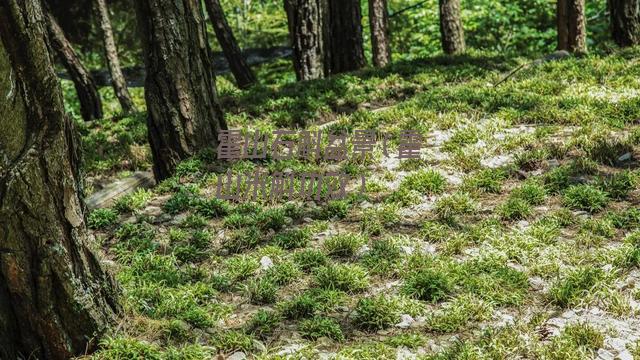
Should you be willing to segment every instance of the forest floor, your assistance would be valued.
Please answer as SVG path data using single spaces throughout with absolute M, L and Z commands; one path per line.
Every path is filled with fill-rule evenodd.
M 339 162 L 288 160 L 214 162 L 209 153 L 181 163 L 176 176 L 149 190 L 140 190 L 90 214 L 88 222 L 121 286 L 125 315 L 94 356 L 98 359 L 208 359 L 222 353 L 230 358 L 413 359 L 589 359 L 640 359 L 640 175 L 637 161 L 640 155 L 640 48 L 605 56 L 594 56 L 532 65 L 498 87 L 492 86 L 521 60 L 480 53 L 451 58 L 439 57 L 395 64 L 382 70 L 368 70 L 304 84 L 263 85 L 247 91 L 234 90 L 226 79 L 218 79 L 221 97 L 230 127 L 266 131 L 304 127 L 328 132 L 373 129 L 393 135 L 403 130 L 417 130 L 427 139 L 420 159 L 398 160 L 396 136 L 390 140 L 389 156 L 384 156 L 380 141 L 370 157 Z M 366 176 L 366 192 L 360 192 L 354 180 L 345 199 L 329 201 L 229 203 L 215 199 L 217 179 L 229 168 L 236 172 L 263 169 L 271 174 L 277 171 L 337 171 Z M 89 193 L 132 170 L 149 170 L 143 115 L 82 125 Z

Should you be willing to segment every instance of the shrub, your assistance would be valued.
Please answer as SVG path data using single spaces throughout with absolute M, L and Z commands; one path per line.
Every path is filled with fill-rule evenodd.
M 288 319 L 297 319 L 310 317 L 314 315 L 316 311 L 320 308 L 320 305 L 316 299 L 307 292 L 281 304 L 281 311 L 284 317 Z
M 507 201 L 500 205 L 498 209 L 498 214 L 499 212 L 501 218 L 505 220 L 518 220 L 523 219 L 530 215 L 533 211 L 530 204 L 520 198 L 510 197 Z
M 543 203 L 546 197 L 546 190 L 543 186 L 536 182 L 528 181 L 519 187 L 513 190 L 509 197 L 511 197 L 520 199 L 533 206 L 539 205 Z
M 626 170 L 604 178 L 600 180 L 599 187 L 602 191 L 607 192 L 612 199 L 623 200 L 627 198 L 629 193 L 635 189 L 637 182 L 637 177 L 630 171 Z
M 230 211 L 230 207 L 227 201 L 215 198 L 207 200 L 202 200 L 198 201 L 195 205 L 196 211 L 201 215 L 207 218 L 215 218 L 227 215 Z
M 375 331 L 387 328 L 399 322 L 399 316 L 396 302 L 382 295 L 380 295 L 373 297 L 361 298 L 356 306 L 353 321 L 356 327 L 366 331 Z
M 598 212 L 606 206 L 608 202 L 608 198 L 606 193 L 590 185 L 575 185 L 568 188 L 565 192 L 563 198 L 563 203 L 567 206 L 575 210 L 583 210 L 592 213 Z
M 400 188 L 412 191 L 416 191 L 422 194 L 428 195 L 441 193 L 445 190 L 446 184 L 446 179 L 438 172 L 434 170 L 420 170 L 405 177 L 400 184 Z
M 278 326 L 282 320 L 280 315 L 276 312 L 262 309 L 257 311 L 247 323 L 246 328 L 247 332 L 259 338 L 264 339 L 271 335 Z
M 301 321 L 298 325 L 298 330 L 303 338 L 311 340 L 316 340 L 322 337 L 326 337 L 339 342 L 344 340 L 344 336 L 340 325 L 334 320 L 330 318 L 317 316 L 306 320 Z
M 267 270 L 265 276 L 272 281 L 275 285 L 284 285 L 288 284 L 294 280 L 301 275 L 300 271 L 294 263 L 290 261 L 285 261 L 276 264 Z

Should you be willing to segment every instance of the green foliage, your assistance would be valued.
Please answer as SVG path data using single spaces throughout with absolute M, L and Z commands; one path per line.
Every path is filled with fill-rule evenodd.
M 603 281 L 604 273 L 601 269 L 590 267 L 584 267 L 570 271 L 553 285 L 549 292 L 552 303 L 556 304 L 562 307 L 567 307 L 576 305 L 580 301 L 596 286 Z
M 273 239 L 273 243 L 282 248 L 287 250 L 305 247 L 311 239 L 311 233 L 309 229 L 305 228 L 299 229 L 289 229 L 279 233 L 275 235 Z
M 260 278 L 251 280 L 246 284 L 246 291 L 249 298 L 252 304 L 260 305 L 263 304 L 271 304 L 275 302 L 278 288 L 276 284 L 272 282 L 270 278 Z
M 290 283 L 300 276 L 301 272 L 296 265 L 296 264 L 290 261 L 284 261 L 276 264 L 267 270 L 265 276 L 275 284 L 278 285 L 285 285 Z
M 564 205 L 576 210 L 584 210 L 593 213 L 600 211 L 607 205 L 609 199 L 605 192 L 589 185 L 575 185 L 568 188 L 564 193 L 563 200 Z
M 390 299 L 383 295 L 378 295 L 378 296 L 362 298 L 358 302 L 355 308 L 355 314 L 353 318 L 354 325 L 363 330 L 368 331 L 375 331 L 387 328 L 400 321 L 396 302 L 392 299 Z
M 637 184 L 637 175 L 627 170 L 626 170 L 601 179 L 599 186 L 601 190 L 607 192 L 612 199 L 623 200 L 627 198 L 630 192 L 634 190 Z
M 114 225 L 118 218 L 118 214 L 113 210 L 109 208 L 104 208 L 100 209 L 97 209 L 91 212 L 87 220 L 87 226 L 92 229 L 104 229 Z
M 500 193 L 502 185 L 507 176 L 506 172 L 501 169 L 483 169 L 473 176 L 466 178 L 463 186 L 467 189 L 472 191 L 474 190 L 491 193 Z
M 471 214 L 477 209 L 478 205 L 468 193 L 455 192 L 457 193 L 440 198 L 435 205 L 435 212 L 439 219 L 444 220 L 449 222 L 454 221 L 457 216 Z
M 431 170 L 421 170 L 411 174 L 404 178 L 400 185 L 400 189 L 405 189 L 411 191 L 416 191 L 422 194 L 428 195 L 441 193 L 445 190 L 446 184 L 446 180 L 439 172 L 429 169 Z
M 308 272 L 316 269 L 327 264 L 329 260 L 327 256 L 321 251 L 312 249 L 307 249 L 300 252 L 295 253 L 294 258 L 295 262 L 296 262 L 301 270 Z
M 369 285 L 369 279 L 365 270 L 356 265 L 347 265 L 339 264 L 337 265 L 325 266 L 318 268 L 315 274 L 315 282 L 321 289 L 338 290 L 352 293 L 364 291 Z
M 282 320 L 280 316 L 277 312 L 261 309 L 253 315 L 246 326 L 247 332 L 259 338 L 265 339 L 273 333 L 278 326 Z
M 530 205 L 534 206 L 539 205 L 543 203 L 547 195 L 546 190 L 543 186 L 538 183 L 534 181 L 527 181 L 519 187 L 515 189 L 511 192 L 510 197 L 515 198 L 521 199 Z
M 312 340 L 316 340 L 321 337 L 325 337 L 339 342 L 344 340 L 344 336 L 340 325 L 334 320 L 330 318 L 317 316 L 312 318 L 301 321 L 298 325 L 298 330 L 303 338 Z
M 429 269 L 423 269 L 413 273 L 406 279 L 402 290 L 404 294 L 417 299 L 425 301 L 434 302 L 440 301 L 450 294 L 453 288 L 451 281 L 445 272 Z
M 501 218 L 507 220 L 518 220 L 523 219 L 531 215 L 532 211 L 531 205 L 523 199 L 514 197 L 509 197 L 507 201 L 499 206 L 498 211 Z
M 323 247 L 330 256 L 341 257 L 352 257 L 361 246 L 367 243 L 367 239 L 360 234 L 346 233 L 333 236 L 325 240 Z

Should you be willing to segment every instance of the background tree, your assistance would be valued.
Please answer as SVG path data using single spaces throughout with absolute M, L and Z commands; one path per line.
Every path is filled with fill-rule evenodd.
M 95 82 L 90 73 L 82 64 L 79 57 L 71 44 L 67 39 L 64 33 L 51 13 L 45 9 L 46 24 L 52 47 L 68 73 L 75 87 L 80 105 L 81 116 L 86 122 L 95 119 L 99 119 L 103 117 L 102 104 Z
M 217 133 L 226 127 L 222 112 L 217 100 L 214 75 L 201 7 L 199 0 L 136 0 L 137 19 L 142 32 L 146 71 L 145 94 L 148 112 L 148 124 L 149 140 L 153 157 L 155 178 L 159 181 L 171 176 L 180 161 L 192 156 L 202 149 L 217 146 Z
M 325 72 L 328 74 L 335 74 L 359 69 L 366 66 L 366 60 L 364 56 L 361 17 L 360 0 L 328 0 L 327 18 L 325 33 Z
M 369 20 L 371 33 L 372 53 L 373 64 L 377 67 L 382 67 L 388 64 L 391 60 L 391 52 L 389 36 L 389 31 L 387 1 L 385 0 L 369 0 Z
M 586 34 L 585 0 L 557 0 L 557 7 L 556 11 L 557 15 L 558 50 L 564 50 L 575 53 L 587 53 Z
M 205 0 L 206 7 L 210 18 L 218 41 L 229 64 L 229 66 L 239 88 L 246 88 L 257 82 L 257 80 L 253 72 L 247 63 L 229 25 L 226 20 L 224 13 L 219 0 Z
M 293 63 L 296 74 L 298 80 L 307 80 L 316 79 L 324 77 L 324 56 L 323 33 L 323 8 L 327 6 L 325 0 L 285 0 L 285 10 L 287 14 L 289 29 L 290 40 L 293 48 Z
M 113 88 L 124 113 L 130 113 L 136 109 L 129 93 L 125 79 L 121 69 L 117 50 L 113 34 L 108 8 L 105 0 L 95 0 L 97 12 L 103 39 L 104 48 Z
M 608 4 L 610 12 L 611 29 L 613 39 L 619 46 L 623 47 L 632 46 L 640 44 L 640 0 L 609 0 Z
M 0 0 L 0 129 L 0 193 L 0 358 L 66 359 L 95 349 L 95 337 L 102 334 L 114 318 L 118 309 L 113 283 L 89 248 L 89 239 L 84 220 L 84 206 L 79 194 L 78 157 L 72 122 L 65 116 L 61 90 L 51 63 L 47 43 L 45 18 L 38 0 Z
M 465 51 L 465 43 L 464 32 L 461 17 L 460 0 L 439 0 L 440 26 L 442 49 L 447 54 L 457 54 Z

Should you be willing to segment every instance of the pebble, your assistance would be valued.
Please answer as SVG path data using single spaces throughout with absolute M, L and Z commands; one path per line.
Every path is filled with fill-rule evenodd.
M 396 360 L 402 360 L 417 359 L 417 355 L 407 348 L 403 346 L 402 346 L 397 349 L 396 354 Z
M 619 162 L 624 162 L 630 160 L 632 158 L 632 154 L 628 152 L 620 156 L 618 159 Z
M 260 260 L 260 266 L 261 270 L 266 270 L 270 268 L 274 265 L 272 259 L 267 256 L 263 256 Z
M 247 359 L 247 357 L 245 353 L 239 351 L 234 353 L 227 358 L 227 360 L 242 360 Z
M 280 351 L 276 354 L 281 356 L 293 354 L 302 349 L 306 346 L 302 344 L 292 344 L 285 347 Z
M 413 317 L 411 315 L 407 314 L 401 314 L 401 321 L 394 326 L 402 329 L 406 329 L 410 327 L 415 321 Z
M 614 360 L 615 357 L 614 354 L 607 350 L 600 348 L 597 353 L 598 355 L 598 360 Z

